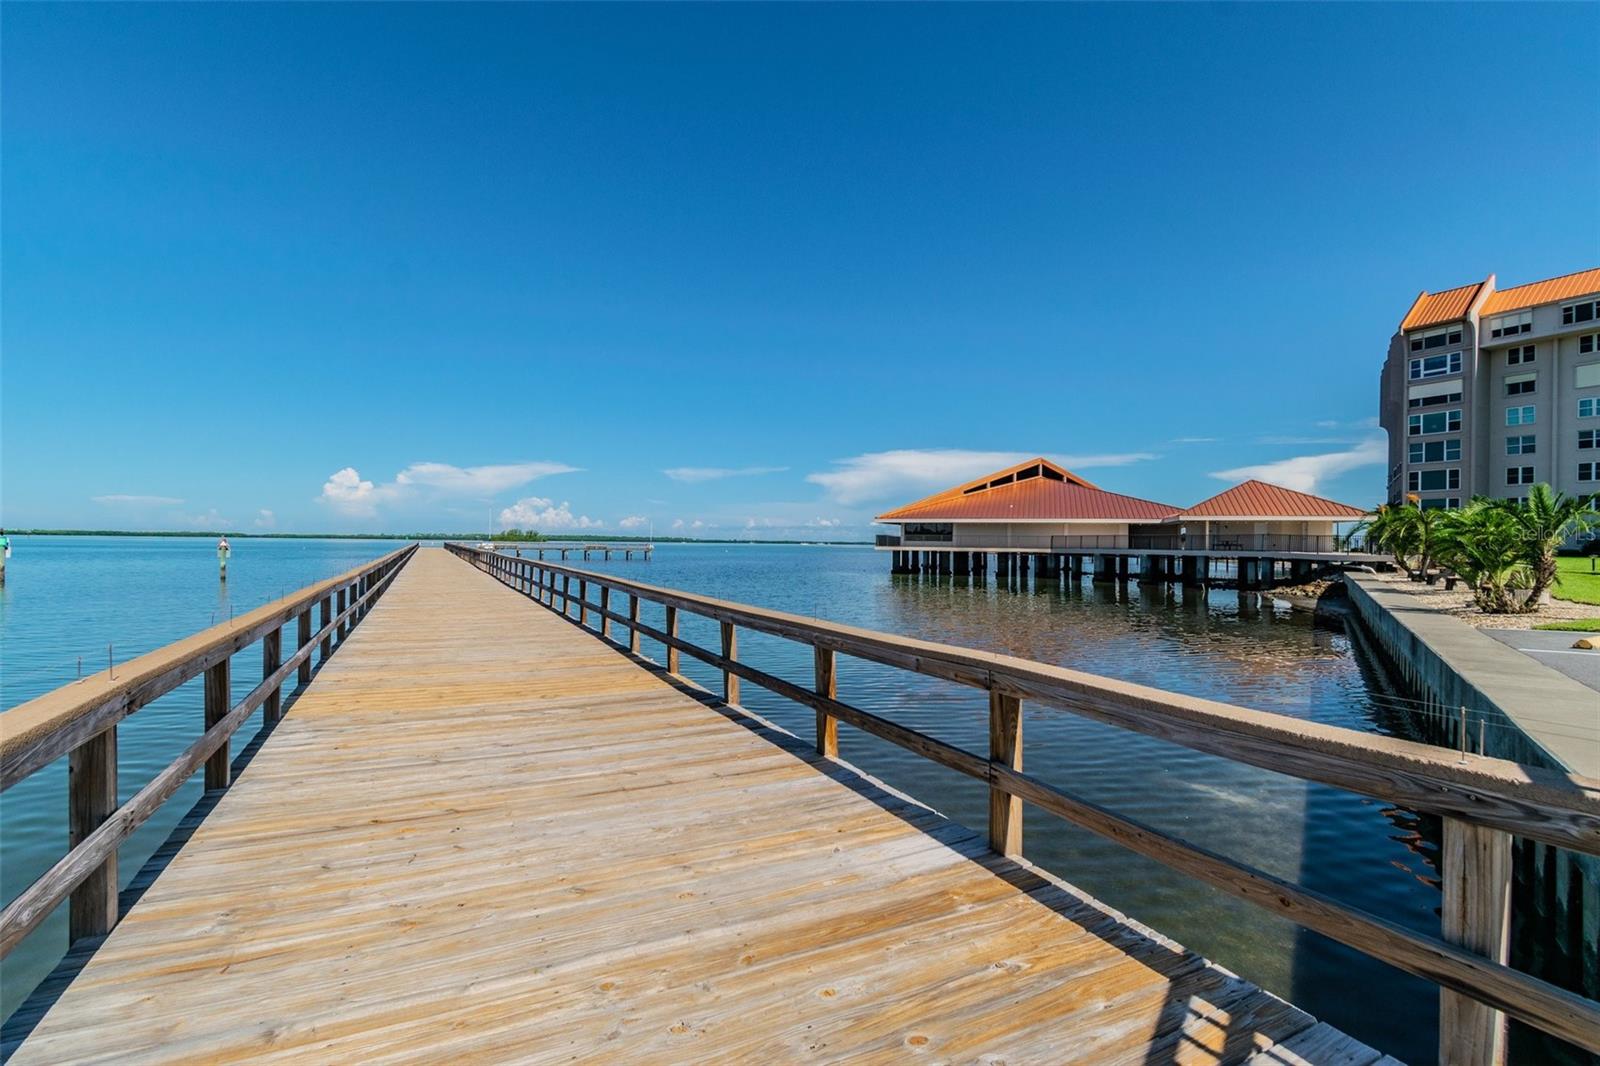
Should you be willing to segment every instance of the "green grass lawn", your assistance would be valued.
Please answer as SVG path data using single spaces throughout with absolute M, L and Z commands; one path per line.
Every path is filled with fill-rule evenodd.
M 1600 632 L 1600 618 L 1555 621 L 1533 625 L 1534 630 L 1551 631 Z
M 1557 562 L 1560 573 L 1557 584 L 1552 593 L 1555 598 L 1573 602 L 1600 605 L 1600 572 L 1591 572 L 1591 559 L 1583 557 L 1558 557 Z M 1600 571 L 1600 562 L 1596 562 L 1596 569 Z

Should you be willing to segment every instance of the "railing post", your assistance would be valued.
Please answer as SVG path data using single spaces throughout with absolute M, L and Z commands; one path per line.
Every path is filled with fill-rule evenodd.
M 721 650 L 723 658 L 731 662 L 737 660 L 737 634 L 733 622 L 720 622 L 721 634 Z M 723 671 L 723 701 L 729 704 L 737 704 L 740 697 L 738 676 L 725 667 Z
M 297 618 L 297 650 L 304 650 L 311 643 L 312 631 L 310 606 L 308 606 Z M 312 671 L 311 656 L 309 651 L 298 666 L 298 682 L 303 685 L 311 681 Z
M 667 605 L 665 609 L 665 632 L 671 638 L 676 639 L 678 635 L 678 611 L 675 606 Z M 680 651 L 674 644 L 667 644 L 666 649 L 666 656 L 667 670 L 669 674 L 676 675 L 680 673 Z
M 1022 727 L 1020 698 L 990 691 L 990 762 L 1020 771 L 1022 767 Z M 996 853 L 1007 856 L 1021 855 L 1022 805 L 1018 798 L 991 784 L 989 803 L 989 847 Z
M 578 598 L 579 618 L 580 626 L 587 627 L 587 609 L 588 605 L 587 596 L 587 590 L 588 584 L 586 580 L 580 578 L 579 583 L 579 594 Z
M 818 695 L 831 700 L 837 698 L 837 682 L 835 652 L 831 649 L 814 645 L 814 666 L 815 688 Z M 819 708 L 816 712 L 816 751 L 825 758 L 838 758 L 837 719 Z
M 1512 835 L 1503 831 L 1444 816 L 1441 867 L 1443 897 L 1441 915 L 1443 939 L 1496 962 L 1505 963 L 1508 957 L 1512 871 Z M 1505 1057 L 1505 1014 L 1459 993 L 1440 988 L 1439 1062 L 1451 1066 L 1500 1066 Z
M 320 601 L 320 621 L 319 630 L 326 630 L 332 621 L 332 600 L 330 596 L 324 596 Z M 323 637 L 320 647 L 320 660 L 325 663 L 331 655 L 333 648 L 333 635 L 330 631 Z
M 638 594 L 630 594 L 629 615 L 630 638 L 629 643 L 629 651 L 636 655 L 640 653 L 640 635 L 638 629 L 640 614 L 640 604 Z
M 337 613 L 340 619 L 337 629 L 338 640 L 341 645 L 347 637 L 349 629 L 349 622 L 344 616 L 347 604 L 347 595 L 345 587 L 341 587 L 337 592 L 335 605 Z
M 611 621 L 608 615 L 609 607 L 609 586 L 601 586 L 599 611 L 601 622 L 601 635 L 609 638 L 611 630 Z
M 75 848 L 117 810 L 117 727 L 113 725 L 70 751 L 69 756 L 69 848 Z M 118 876 L 117 856 L 114 849 L 107 857 L 69 897 L 69 944 L 85 937 L 108 933 L 116 924 L 118 917 Z
M 230 686 L 231 659 L 226 657 L 206 670 L 204 677 L 204 723 L 207 731 L 229 712 L 231 699 Z M 204 774 L 204 784 L 207 791 L 229 787 L 231 778 L 231 738 L 206 760 Z
M 282 627 L 278 626 L 262 637 L 263 665 L 263 680 L 267 678 L 281 666 Z M 281 717 L 281 685 L 274 687 L 267 696 L 263 704 L 263 722 L 269 724 L 278 721 Z

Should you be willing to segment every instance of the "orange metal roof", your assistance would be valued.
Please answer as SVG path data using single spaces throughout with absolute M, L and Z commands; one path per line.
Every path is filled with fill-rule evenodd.
M 1367 513 L 1360 509 L 1317 496 L 1252 479 L 1216 495 L 1183 512 L 1182 518 L 1322 518 L 1338 520 L 1352 520 L 1361 518 Z
M 1494 292 L 1487 297 L 1480 311 L 1481 315 L 1500 314 L 1592 294 L 1600 293 L 1600 267 Z
M 1175 514 L 1177 507 L 1101 490 L 1075 474 L 1038 457 L 935 494 L 877 517 L 879 521 L 951 521 L 1092 520 L 1141 522 L 1165 520 Z M 993 486 L 989 483 L 1036 466 L 1061 478 L 1044 474 Z
M 1473 301 L 1486 282 L 1477 282 L 1471 284 L 1432 294 L 1424 292 L 1418 296 L 1400 325 L 1400 330 L 1405 331 L 1426 327 L 1465 318 Z

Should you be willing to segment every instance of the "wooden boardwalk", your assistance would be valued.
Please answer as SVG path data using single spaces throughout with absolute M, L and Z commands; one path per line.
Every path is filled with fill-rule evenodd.
M 1162 1063 L 1223 1061 L 1373 1063 L 1378 1054 L 1027 865 L 989 852 L 982 837 L 811 751 L 809 745 L 693 691 L 440 550 L 422 550 L 303 693 L 245 770 L 14 1053 L 15 1064 L 147 1060 L 761 1062 L 802 1060 Z

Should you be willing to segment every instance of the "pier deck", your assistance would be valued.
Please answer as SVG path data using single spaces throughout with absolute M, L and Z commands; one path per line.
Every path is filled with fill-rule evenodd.
M 307 687 L 240 776 L 19 1046 L 13 1063 L 166 1059 L 727 1061 L 850 1060 L 1173 1062 L 1377 1062 L 1378 1054 L 1033 868 L 989 851 L 983 838 L 650 667 L 441 550 L 422 550 Z

